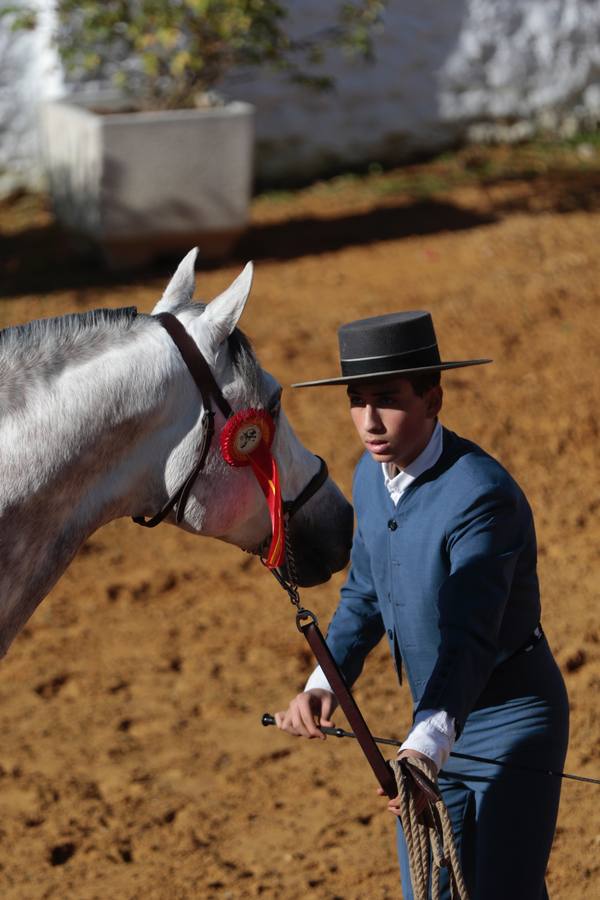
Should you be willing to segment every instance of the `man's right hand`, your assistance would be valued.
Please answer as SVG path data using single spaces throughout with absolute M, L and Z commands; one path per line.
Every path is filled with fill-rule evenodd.
M 334 694 L 328 690 L 320 688 L 315 688 L 299 694 L 293 699 L 286 710 L 275 713 L 276 724 L 282 730 L 292 735 L 305 737 L 311 739 L 316 738 L 325 739 L 325 735 L 320 731 L 318 726 L 335 727 L 330 718 L 338 704 Z

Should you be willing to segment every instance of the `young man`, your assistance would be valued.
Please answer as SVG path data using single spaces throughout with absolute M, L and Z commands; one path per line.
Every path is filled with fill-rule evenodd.
M 452 818 L 466 882 L 473 900 L 545 900 L 544 877 L 558 813 L 560 778 L 449 757 L 451 750 L 542 770 L 563 768 L 568 736 L 568 702 L 562 678 L 541 629 L 535 534 L 531 510 L 524 494 L 506 470 L 480 447 L 443 428 L 437 419 L 442 406 L 441 370 L 481 364 L 491 360 L 441 361 L 430 314 L 422 312 L 404 312 L 352 322 L 339 328 L 342 376 L 298 385 L 347 384 L 352 419 L 365 450 L 356 469 L 353 490 L 356 524 L 349 574 L 328 631 L 327 643 L 350 685 L 361 672 L 366 655 L 385 634 L 400 678 L 404 668 L 414 701 L 414 724 L 399 754 L 427 759 Z M 312 738 L 323 737 L 316 724 L 329 725 L 337 702 L 320 668 L 315 669 L 303 691 L 276 718 L 279 727 L 292 734 Z M 398 827 L 398 845 L 404 898 L 412 898 L 405 843 Z M 390 801 L 389 810 L 397 814 L 396 802 Z M 450 897 L 447 882 L 441 896 Z

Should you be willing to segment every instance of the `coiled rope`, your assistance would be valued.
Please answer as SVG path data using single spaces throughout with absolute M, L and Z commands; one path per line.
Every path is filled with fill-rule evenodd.
M 460 865 L 453 835 L 452 825 L 447 809 L 437 786 L 431 781 L 430 770 L 420 759 L 414 757 L 391 761 L 390 765 L 397 780 L 400 820 L 407 846 L 412 887 L 415 900 L 440 900 L 440 871 L 443 867 L 448 870 L 452 900 L 469 900 Z M 415 782 L 429 797 L 425 810 L 417 816 L 414 792 Z M 429 890 L 431 884 L 431 896 Z

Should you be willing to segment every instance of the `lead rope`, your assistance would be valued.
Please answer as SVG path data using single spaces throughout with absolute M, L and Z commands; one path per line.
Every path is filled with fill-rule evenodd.
M 452 900 L 469 900 L 454 840 L 452 825 L 448 812 L 439 790 L 435 786 L 436 800 L 430 800 L 422 813 L 417 815 L 412 786 L 414 779 L 411 770 L 416 769 L 430 780 L 430 770 L 421 759 L 411 758 L 391 761 L 390 765 L 395 775 L 398 789 L 400 820 L 407 848 L 414 900 L 429 900 L 429 889 L 431 885 L 431 900 L 440 900 L 440 870 L 445 867 L 448 871 Z
M 395 777 L 400 803 L 400 820 L 408 849 L 410 876 L 415 900 L 429 900 L 430 881 L 432 885 L 431 900 L 440 900 L 440 868 L 448 868 L 452 900 L 469 900 L 454 840 L 452 826 L 448 812 L 438 788 L 430 781 L 430 772 L 425 764 L 417 758 L 411 758 L 409 763 L 406 759 L 390 761 L 389 765 Z M 296 611 L 297 624 L 304 617 L 314 617 L 311 612 L 302 608 L 298 588 L 296 567 L 288 529 L 289 516 L 285 515 L 284 525 L 285 555 L 288 578 L 284 578 L 275 568 L 270 570 L 289 598 Z M 422 784 L 422 776 L 425 777 L 428 794 L 437 798 L 429 800 L 424 812 L 418 817 L 410 782 L 415 781 Z

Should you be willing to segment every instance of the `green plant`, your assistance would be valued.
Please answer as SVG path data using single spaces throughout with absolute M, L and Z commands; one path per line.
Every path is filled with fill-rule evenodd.
M 18 31 L 28 31 L 33 30 L 36 26 L 37 18 L 36 11 L 29 7 L 19 4 L 3 2 L 0 2 L 0 22 L 5 21 L 11 30 Z
M 331 26 L 300 40 L 290 35 L 288 14 L 291 4 L 272 0 L 93 0 L 57 0 L 57 46 L 68 76 L 78 82 L 91 79 L 111 82 L 131 98 L 137 108 L 180 108 L 198 105 L 206 92 L 213 88 L 234 68 L 265 66 L 282 71 L 292 80 L 316 88 L 325 88 L 331 85 L 330 78 L 315 71 L 328 49 L 335 46 L 371 58 L 373 29 L 378 23 L 385 0 L 355 0 L 333 4 Z

